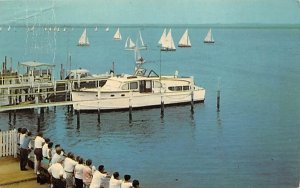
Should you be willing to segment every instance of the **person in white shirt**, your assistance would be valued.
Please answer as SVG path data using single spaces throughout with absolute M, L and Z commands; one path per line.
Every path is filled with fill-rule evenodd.
M 75 167 L 74 169 L 75 183 L 75 187 L 78 188 L 83 188 L 83 170 L 84 166 L 83 163 L 83 159 L 79 157 L 78 159 L 78 163 Z
M 118 172 L 114 172 L 112 177 L 111 178 L 109 182 L 109 188 L 121 188 L 122 180 L 119 179 L 119 174 Z
M 39 174 L 39 172 L 41 165 L 41 161 L 43 160 L 42 147 L 45 142 L 44 137 L 43 139 L 43 134 L 40 132 L 39 132 L 36 137 L 34 143 L 34 153 L 36 157 L 37 163 L 36 170 L 37 168 L 37 174 Z
M 64 168 L 66 175 L 66 188 L 73 188 L 73 183 L 74 171 L 75 165 L 76 165 L 79 163 L 74 160 L 74 154 L 70 152 L 69 152 L 67 156 L 64 161 Z
M 60 159 L 64 159 L 64 157 L 62 155 L 62 148 L 58 147 L 56 148 L 56 152 L 52 157 L 52 158 L 50 162 L 50 164 L 54 164 L 60 160 Z
M 26 128 L 22 128 L 21 131 L 19 139 L 19 144 L 22 145 L 24 140 L 24 138 L 27 132 L 28 132 Z
M 63 159 L 59 159 L 57 162 L 57 163 L 51 165 L 48 169 L 48 171 L 52 177 L 52 179 L 51 179 L 53 187 L 51 188 L 63 188 L 65 187 L 64 176 L 64 170 L 62 165 L 63 161 Z
M 124 180 L 121 185 L 121 188 L 131 188 L 132 187 L 132 183 L 130 181 L 131 176 L 129 175 L 124 175 Z
M 132 187 L 135 188 L 139 188 L 140 186 L 139 185 L 139 181 L 137 180 L 133 180 L 132 183 Z
M 45 143 L 42 148 L 42 153 L 44 158 L 48 159 L 47 151 L 48 149 L 48 144 L 50 141 L 49 137 L 48 139 L 47 137 L 45 140 Z
M 111 177 L 107 174 L 108 173 L 104 171 L 104 165 L 99 165 L 98 170 L 94 172 L 92 180 L 90 186 L 90 188 L 104 188 L 104 183 L 105 185 L 106 178 L 110 178 Z

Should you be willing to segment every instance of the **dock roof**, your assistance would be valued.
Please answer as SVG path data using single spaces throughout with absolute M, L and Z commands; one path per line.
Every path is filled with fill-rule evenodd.
M 24 66 L 31 67 L 39 67 L 44 66 L 48 67 L 52 67 L 56 66 L 52 64 L 43 63 L 35 61 L 25 61 L 27 62 L 23 62 L 19 64 Z

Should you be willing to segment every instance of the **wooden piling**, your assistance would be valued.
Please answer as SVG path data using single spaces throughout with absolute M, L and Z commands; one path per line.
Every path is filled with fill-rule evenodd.
M 191 95 L 191 113 L 194 113 L 194 93 L 192 90 Z
M 129 105 L 129 120 L 131 123 L 132 119 L 132 92 L 130 92 Z
M 13 117 L 13 123 L 15 126 L 16 122 L 16 110 L 14 110 Z
M 219 113 L 220 109 L 220 90 L 218 90 L 217 93 L 217 110 Z
M 80 127 L 80 109 L 78 108 L 79 104 L 77 104 L 77 109 L 79 110 L 76 110 L 77 118 L 77 129 L 81 128 Z
M 164 99 L 162 94 L 161 96 L 161 118 L 165 117 L 164 116 Z
M 100 122 L 100 106 L 98 109 L 98 122 L 100 125 L 101 120 Z

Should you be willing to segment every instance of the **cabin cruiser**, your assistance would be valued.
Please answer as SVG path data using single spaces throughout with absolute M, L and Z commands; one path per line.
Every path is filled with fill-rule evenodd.
M 82 110 L 86 111 L 93 110 L 109 111 L 114 110 L 125 110 L 131 108 L 143 108 L 160 106 L 162 102 L 166 105 L 171 105 L 188 103 L 192 102 L 204 102 L 205 98 L 205 89 L 195 85 L 193 77 L 178 77 L 178 71 L 175 75 L 167 76 L 160 76 L 151 70 L 148 75 L 125 75 L 113 76 L 106 79 L 106 81 L 102 87 L 90 88 L 85 88 L 78 90 L 72 90 L 72 96 L 73 106 L 75 110 Z

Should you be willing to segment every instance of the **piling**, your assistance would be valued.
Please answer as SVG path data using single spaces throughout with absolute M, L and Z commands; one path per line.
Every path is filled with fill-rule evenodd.
M 98 109 L 98 122 L 100 125 L 101 120 L 100 122 L 100 106 Z
M 164 116 L 164 99 L 162 94 L 161 96 L 161 118 L 165 117 Z
M 221 111 L 220 110 L 220 78 L 218 78 L 217 94 L 217 112 Z
M 14 110 L 13 119 L 13 125 L 17 124 L 16 123 L 16 110 Z
M 192 90 L 191 95 L 191 112 L 193 115 L 194 111 L 194 93 Z
M 131 123 L 132 119 L 132 92 L 130 92 L 129 105 L 129 120 Z
M 220 90 L 218 90 L 217 93 L 217 110 L 219 113 L 220 109 Z
M 80 105 L 77 104 L 77 109 L 79 110 L 76 110 L 77 118 L 77 129 L 81 128 L 80 127 L 80 109 L 78 107 Z

